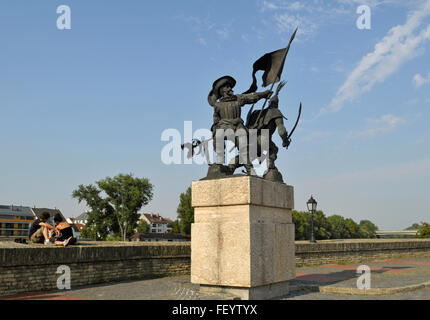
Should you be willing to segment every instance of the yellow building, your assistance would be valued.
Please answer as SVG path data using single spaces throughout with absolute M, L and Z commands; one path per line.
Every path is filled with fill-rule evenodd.
M 9 239 L 28 238 L 29 231 L 30 227 L 33 222 L 35 218 L 34 214 L 29 207 L 16 206 L 12 205 L 0 205 L 0 240 Z

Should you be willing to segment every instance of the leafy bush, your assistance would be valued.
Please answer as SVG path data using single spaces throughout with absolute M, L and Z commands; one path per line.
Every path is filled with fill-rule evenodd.
M 120 235 L 107 235 L 105 240 L 108 241 L 120 241 L 122 240 Z
M 98 239 L 96 230 L 88 226 L 83 226 L 80 232 L 81 233 L 81 237 L 85 239 L 92 239 L 96 240 Z
M 418 234 L 419 238 L 430 238 L 430 224 L 425 222 L 424 221 L 419 229 Z

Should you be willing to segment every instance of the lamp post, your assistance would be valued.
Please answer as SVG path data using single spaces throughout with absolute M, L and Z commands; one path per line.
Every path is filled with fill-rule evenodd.
M 307 205 L 308 209 L 311 213 L 311 231 L 310 242 L 312 243 L 316 243 L 314 232 L 314 214 L 316 210 L 317 206 L 317 203 L 311 194 L 311 198 L 307 201 Z

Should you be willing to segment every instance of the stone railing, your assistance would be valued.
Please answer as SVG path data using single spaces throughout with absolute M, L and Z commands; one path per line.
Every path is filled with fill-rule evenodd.
M 57 268 L 62 265 L 69 266 L 71 273 L 71 284 L 72 288 L 86 285 L 178 275 L 189 274 L 191 249 L 190 243 L 150 242 L 139 243 L 91 242 L 83 242 L 79 245 L 65 248 L 39 245 L 26 245 L 9 242 L 0 242 L 0 295 L 5 295 L 24 292 L 39 292 L 57 289 L 57 279 L 62 274 L 57 274 Z M 315 244 L 298 240 L 295 245 L 297 266 L 312 265 L 345 262 L 361 262 L 398 257 L 411 257 L 430 256 L 430 239 L 374 239 L 370 240 L 344 240 L 322 241 Z

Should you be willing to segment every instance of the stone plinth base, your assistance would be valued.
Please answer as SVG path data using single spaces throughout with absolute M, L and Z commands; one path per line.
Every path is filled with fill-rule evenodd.
M 191 237 L 191 282 L 201 285 L 202 290 L 209 290 L 234 293 L 245 299 L 268 299 L 280 296 L 288 293 L 288 280 L 295 278 L 295 260 L 294 227 L 292 223 L 293 195 L 293 187 L 281 183 L 269 181 L 257 177 L 247 176 L 192 182 L 192 202 L 195 222 L 192 226 Z
M 220 286 L 200 285 L 200 293 L 217 294 L 227 294 L 238 297 L 242 300 L 264 300 L 276 298 L 284 296 L 289 293 L 289 281 L 285 281 L 283 282 L 275 283 L 267 285 L 255 287 L 248 288 L 242 287 L 230 287 Z

